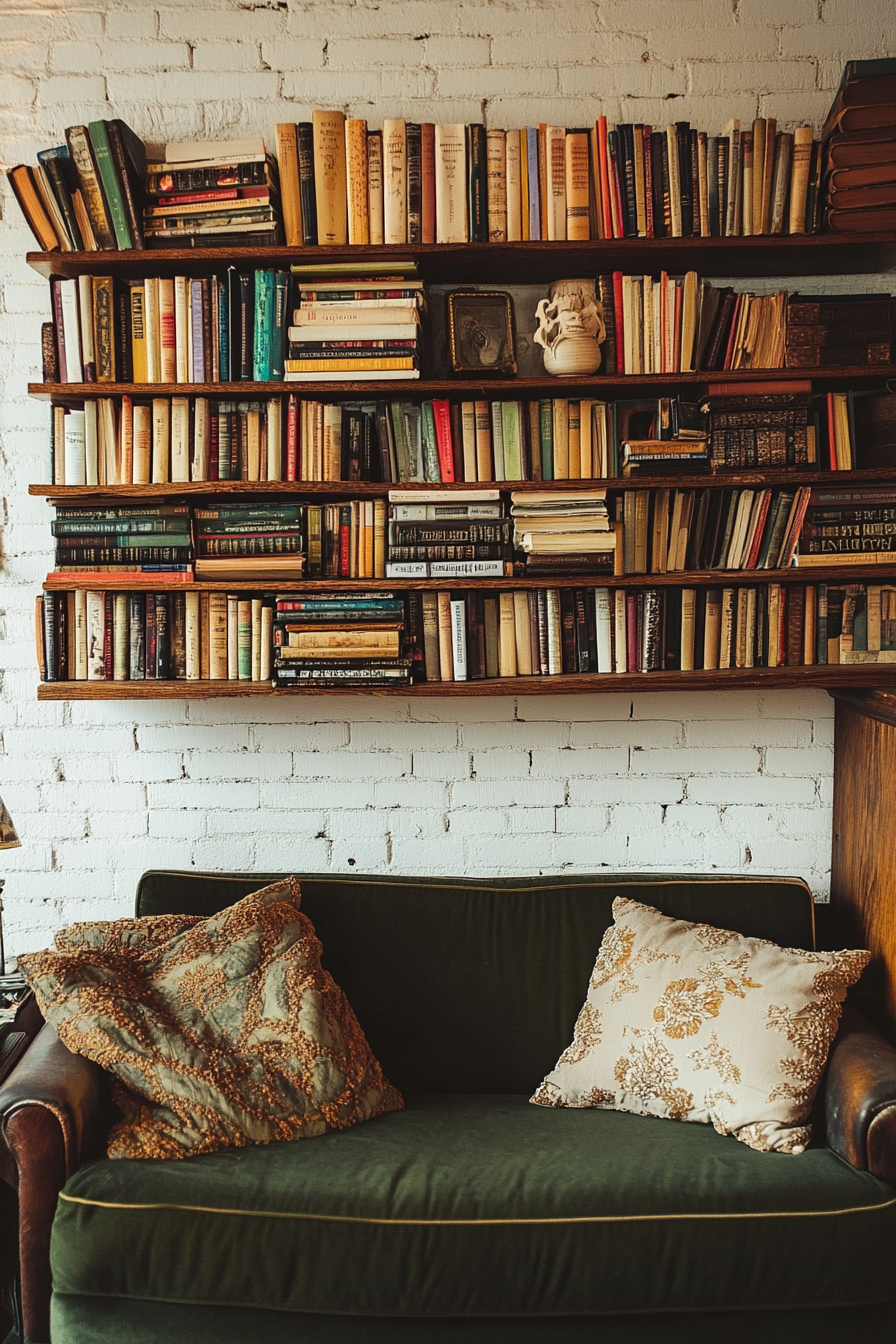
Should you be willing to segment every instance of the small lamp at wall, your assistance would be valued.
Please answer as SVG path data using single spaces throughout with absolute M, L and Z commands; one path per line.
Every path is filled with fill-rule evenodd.
M 4 804 L 0 798 L 0 849 L 7 849 L 17 847 L 21 844 L 10 816 Z M 2 899 L 0 899 L 0 976 L 5 975 L 5 959 L 2 928 Z M 2 896 L 3 880 L 0 878 L 0 896 Z

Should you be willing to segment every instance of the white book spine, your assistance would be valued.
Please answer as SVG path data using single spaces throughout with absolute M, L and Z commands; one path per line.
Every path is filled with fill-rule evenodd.
M 465 126 L 461 124 L 436 125 L 435 133 L 436 185 L 436 242 L 441 243 L 462 243 L 468 240 L 466 200 L 466 147 Z
M 492 401 L 491 406 L 492 436 L 492 442 L 494 466 L 494 479 L 500 481 L 506 480 L 505 471 L 502 403 L 498 401 Z
M 279 396 L 268 399 L 267 408 L 266 464 L 266 480 L 271 481 L 277 481 L 282 479 L 282 401 Z
M 385 119 L 383 123 L 383 184 L 384 206 L 384 243 L 389 244 L 403 244 L 407 242 L 407 157 L 406 124 L 404 119 Z
M 272 675 L 273 618 L 273 610 L 271 606 L 266 605 L 261 607 L 261 641 L 260 664 L 260 680 L 265 681 L 270 680 Z
M 597 654 L 597 669 L 599 673 L 609 673 L 613 671 L 612 660 L 612 643 L 610 597 L 610 590 L 598 587 L 595 591 L 595 619 Z
M 64 434 L 65 476 L 66 485 L 86 485 L 85 410 L 69 410 L 65 416 Z
M 96 400 L 89 400 L 84 403 L 85 427 L 85 483 L 89 485 L 98 485 L 98 438 L 97 405 Z
M 520 241 L 522 237 L 521 210 L 521 164 L 520 133 L 517 129 L 506 132 L 506 189 L 507 241 Z
M 203 397 L 197 397 L 194 406 L 193 433 L 193 447 L 191 467 L 191 479 L 195 481 L 206 481 L 209 477 L 209 433 L 208 400 Z
M 88 591 L 86 597 L 86 624 L 87 628 L 86 651 L 86 680 L 104 680 L 104 642 L 105 608 L 104 593 L 100 591 Z
M 128 609 L 128 597 L 126 593 L 115 593 L 113 600 L 113 680 L 124 681 L 128 679 L 129 662 L 128 657 L 128 638 L 129 632 Z
M 190 311 L 188 298 L 189 290 L 188 279 L 184 276 L 176 276 L 174 280 L 175 361 L 176 381 L 182 384 L 190 381 L 189 345 Z
M 381 133 L 370 133 L 368 137 L 368 191 L 370 244 L 380 244 L 384 243 L 384 210 L 383 187 L 382 138 Z
M 133 484 L 150 484 L 152 468 L 152 413 L 149 405 L 139 404 L 134 406 L 133 419 Z
M 453 675 L 455 681 L 467 681 L 466 607 L 465 599 L 451 600 L 450 606 L 451 612 L 451 640 Z
M 90 365 L 95 366 L 95 352 L 93 326 L 93 297 L 92 278 L 88 275 L 81 275 L 77 279 L 82 363 L 84 368 Z
M 83 681 L 87 679 L 87 594 L 84 589 L 75 590 L 75 627 L 74 650 L 75 657 L 74 676 L 75 680 Z
M 152 483 L 167 483 L 170 478 L 170 404 L 168 398 L 154 398 L 152 405 Z
M 80 333 L 78 282 L 72 279 L 59 281 L 59 286 L 62 314 L 63 336 L 67 373 L 67 383 L 83 383 L 82 351 Z
M 553 589 L 547 589 L 547 636 L 548 658 L 548 675 L 557 675 L 562 673 L 562 641 L 561 610 L 559 590 Z
M 174 397 L 171 402 L 170 419 L 170 481 L 175 482 L 185 482 L 189 480 L 189 432 L 190 416 L 189 399 L 185 397 Z
M 491 130 L 487 132 L 487 157 L 489 240 L 493 242 L 502 242 L 507 240 L 507 196 L 506 173 L 506 133 L 502 130 Z
M 185 671 L 187 680 L 198 680 L 200 676 L 200 596 L 198 592 L 188 591 L 185 595 Z

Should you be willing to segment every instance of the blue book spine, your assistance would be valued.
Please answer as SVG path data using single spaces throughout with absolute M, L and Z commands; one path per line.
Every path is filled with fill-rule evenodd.
M 287 319 L 287 308 L 289 288 L 289 276 L 287 272 L 278 271 L 273 273 L 273 300 L 271 312 L 270 361 L 270 378 L 274 381 L 282 380 L 284 376 L 285 341 L 288 324 Z
M 529 190 L 529 232 L 530 240 L 541 240 L 542 236 L 541 223 L 541 208 L 538 163 L 538 127 L 526 127 L 527 145 L 527 163 Z
M 253 380 L 257 382 L 271 381 L 271 345 L 273 294 L 273 271 L 261 271 L 256 273 L 255 286 L 254 340 L 253 359 Z
M 218 282 L 216 286 L 217 292 L 217 313 L 219 356 L 219 380 L 223 382 L 230 382 L 230 311 L 228 287 L 224 282 Z

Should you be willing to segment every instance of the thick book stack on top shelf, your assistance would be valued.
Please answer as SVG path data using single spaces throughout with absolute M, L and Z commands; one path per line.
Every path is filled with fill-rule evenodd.
M 824 227 L 837 232 L 854 233 L 896 229 L 896 57 L 873 60 L 849 62 L 844 71 L 839 90 L 822 132 L 825 179 L 825 198 Z
M 56 504 L 56 572 L 48 576 L 37 616 L 44 699 L 292 693 L 513 694 L 661 686 L 887 686 L 896 675 L 896 301 L 888 294 L 813 296 L 748 278 L 880 270 L 896 261 L 893 235 L 805 237 L 846 153 L 890 164 L 886 111 L 857 131 L 849 114 L 868 107 L 871 71 L 849 68 L 823 153 L 804 128 L 791 135 L 766 121 L 705 137 L 690 127 L 536 128 L 513 132 L 386 121 L 382 133 L 328 112 L 277 134 L 286 244 L 276 243 L 276 180 L 270 162 L 215 164 L 211 147 L 169 149 L 139 206 L 162 242 L 203 242 L 202 230 L 242 218 L 252 245 L 95 252 L 54 249 L 28 258 L 51 282 L 52 319 L 44 335 L 45 381 L 30 391 L 52 403 L 52 477 L 31 490 Z M 451 285 L 531 285 L 577 274 L 596 278 L 608 330 L 599 373 L 558 379 L 538 370 L 506 381 L 450 377 L 433 306 Z

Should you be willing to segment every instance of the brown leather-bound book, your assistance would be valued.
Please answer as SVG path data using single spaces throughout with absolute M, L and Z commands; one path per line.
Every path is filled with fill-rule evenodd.
M 46 251 L 56 250 L 61 245 L 32 178 L 32 170 L 26 165 L 19 165 L 7 171 L 11 187 L 23 213 L 40 247 Z
M 839 135 L 831 137 L 826 147 L 829 166 L 833 169 L 862 166 L 872 166 L 896 162 L 896 132 L 871 130 L 850 135 Z
M 896 180 L 877 185 L 858 187 L 854 189 L 831 190 L 829 194 L 829 205 L 832 210 L 856 211 L 885 206 L 896 205 Z
M 825 227 L 831 231 L 846 233 L 856 232 L 865 233 L 885 232 L 896 229 L 896 204 L 861 210 L 850 210 L 828 209 L 825 213 Z
M 896 183 L 896 142 L 894 142 L 892 160 L 863 165 L 836 169 L 831 172 L 829 185 L 832 192 Z

